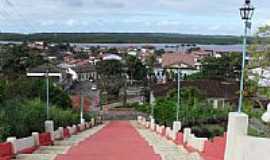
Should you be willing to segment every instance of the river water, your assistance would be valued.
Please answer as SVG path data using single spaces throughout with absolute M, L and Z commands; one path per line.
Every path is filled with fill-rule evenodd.
M 172 50 L 176 50 L 175 46 L 179 45 L 179 44 L 174 43 L 176 44 L 170 43 L 171 44 L 165 43 L 71 43 L 72 46 L 85 47 L 93 47 L 97 46 L 111 48 L 115 47 L 116 48 L 126 48 L 128 47 L 141 48 L 145 46 L 152 46 L 158 49 Z M 197 47 L 201 47 L 203 49 L 207 50 L 211 50 L 223 52 L 240 52 L 242 51 L 242 47 L 240 44 L 232 45 L 202 45 L 198 44 Z M 5 41 L 0 41 L 0 44 L 7 44 L 9 43 L 20 44 L 23 42 Z M 188 47 L 182 48 L 180 44 L 179 51 L 180 50 L 190 48 Z

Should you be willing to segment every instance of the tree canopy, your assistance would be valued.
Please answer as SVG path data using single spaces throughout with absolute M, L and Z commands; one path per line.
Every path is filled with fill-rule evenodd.
M 45 61 L 42 56 L 40 56 L 37 50 L 34 50 L 29 48 L 24 44 L 20 45 L 16 45 L 8 46 L 10 45 L 2 46 L 1 45 L 0 52 L 0 64 L 2 71 L 3 74 L 8 77 L 18 77 L 19 74 L 25 74 L 27 68 L 32 68 L 36 66 L 38 66 L 45 63 Z
M 146 68 L 138 58 L 134 56 L 128 55 L 126 58 L 126 63 L 128 70 L 127 72 L 131 79 L 138 80 L 144 80 L 146 76 Z
M 96 69 L 99 76 L 100 77 L 99 82 L 103 90 L 109 92 L 109 94 L 118 95 L 120 90 L 123 85 L 124 81 L 123 71 L 123 67 L 124 67 L 121 61 L 115 60 L 107 60 L 105 61 L 101 61 L 97 63 Z

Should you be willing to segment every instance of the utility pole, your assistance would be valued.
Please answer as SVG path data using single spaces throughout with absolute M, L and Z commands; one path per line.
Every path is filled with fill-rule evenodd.
M 181 81 L 180 83 L 181 79 L 181 66 L 178 66 L 177 69 L 177 106 L 176 111 L 177 109 L 176 114 L 176 121 L 179 121 L 179 116 L 180 102 L 180 92 L 181 86 L 180 85 Z M 181 45 L 178 45 L 178 49 L 179 47 Z M 179 52 L 176 53 L 179 54 Z
M 82 82 L 81 84 L 82 80 L 79 79 L 79 83 L 80 87 L 79 86 L 80 90 L 80 122 L 83 123 L 84 121 L 83 117 L 84 107 L 84 97 L 82 93 Z M 80 69 L 79 67 L 79 71 L 81 75 L 80 77 L 82 77 L 81 67 Z
M 180 91 L 181 87 L 180 89 L 181 85 L 180 87 L 181 75 L 181 66 L 178 66 L 177 69 L 177 99 L 176 114 L 176 121 L 173 122 L 173 133 L 176 134 L 181 130 L 181 122 L 179 121 L 180 117 L 179 119 L 180 102 Z
M 124 81 L 124 89 L 123 93 L 124 91 L 123 100 L 123 107 L 126 107 L 127 101 L 127 79 L 125 75 L 124 78 L 125 76 Z
M 50 119 L 49 106 L 49 71 L 47 68 L 46 74 L 45 78 L 46 76 L 46 97 L 47 95 L 46 101 L 46 105 L 47 119 L 48 121 Z
M 84 119 L 83 116 L 84 112 L 83 114 L 84 110 L 84 96 L 80 95 L 80 122 L 83 123 L 84 123 Z

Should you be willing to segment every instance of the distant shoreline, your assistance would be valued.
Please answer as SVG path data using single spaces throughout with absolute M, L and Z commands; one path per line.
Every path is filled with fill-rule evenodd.
M 238 44 L 242 43 L 241 37 L 237 36 L 210 35 L 196 35 L 178 34 L 154 33 L 48 33 L 26 34 L 4 33 L 0 33 L 0 41 L 11 41 L 15 42 L 30 41 L 43 41 L 59 43 L 84 43 L 101 44 L 99 43 L 106 44 L 135 44 L 133 43 L 140 44 L 198 44 L 205 44 L 210 45 L 208 44 L 229 45 Z

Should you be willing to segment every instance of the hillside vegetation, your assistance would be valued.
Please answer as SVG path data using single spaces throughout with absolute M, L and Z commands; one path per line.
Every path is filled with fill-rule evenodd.
M 28 34 L 6 33 L 0 33 L 0 41 L 42 41 L 55 42 L 86 43 L 185 43 L 208 44 L 237 44 L 241 43 L 241 37 L 235 36 L 230 36 L 208 35 L 191 35 L 185 34 L 151 33 L 44 33 Z

